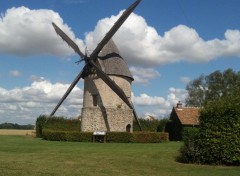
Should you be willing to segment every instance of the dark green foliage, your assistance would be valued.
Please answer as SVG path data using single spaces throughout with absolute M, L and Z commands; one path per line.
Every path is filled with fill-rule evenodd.
M 183 142 L 188 141 L 192 141 L 192 139 L 195 139 L 199 132 L 199 128 L 197 127 L 183 127 L 182 134 L 182 136 Z
M 223 72 L 222 72 L 218 70 L 206 76 L 202 75 L 189 83 L 186 88 L 188 92 L 188 96 L 186 100 L 186 105 L 189 106 L 194 106 L 201 107 L 208 101 L 213 101 L 220 98 L 220 97 L 229 95 L 234 91 L 237 89 L 239 90 L 240 86 L 240 72 L 236 72 L 231 69 L 228 69 Z
M 158 132 L 134 132 L 136 133 L 132 133 L 132 142 L 139 143 L 155 143 L 164 142 L 168 141 L 168 133 Z
M 42 133 L 43 127 L 47 119 L 47 116 L 43 115 L 41 115 L 37 118 L 36 123 L 36 137 L 42 138 L 40 137 L 42 137 Z
M 27 125 L 22 125 L 10 123 L 3 123 L 1 124 L 0 125 L 0 129 L 19 129 L 30 130 L 34 129 L 34 125 L 29 124 Z
M 50 117 L 52 118 L 48 118 L 48 119 L 44 125 L 44 128 L 47 129 L 55 130 L 60 131 L 80 131 L 81 123 L 81 121 L 77 119 L 73 119 L 61 117 Z
M 107 132 L 106 136 L 107 140 L 107 142 L 120 143 L 128 143 L 132 142 L 132 133 L 122 132 Z
M 37 120 L 36 124 L 38 137 L 42 137 L 43 139 L 57 141 L 69 141 L 88 142 L 92 141 L 93 132 L 81 132 L 80 128 L 81 124 L 79 120 L 75 119 L 68 119 L 61 117 L 53 117 L 49 118 L 45 116 L 40 116 Z M 168 141 L 168 133 L 160 132 L 156 132 L 158 129 L 162 131 L 165 127 L 165 123 L 166 119 L 158 120 L 153 120 L 153 121 L 141 119 L 140 120 L 144 125 L 145 132 L 130 133 L 124 132 L 106 132 L 106 138 L 107 142 L 130 143 L 128 142 L 151 143 L 155 143 L 159 142 Z
M 159 124 L 157 128 L 157 132 L 165 132 L 166 131 L 166 127 L 169 122 L 170 122 L 169 118 L 164 118 L 160 120 L 159 119 Z
M 106 141 L 111 143 L 155 143 L 164 142 L 168 141 L 168 133 L 158 132 L 138 132 L 134 133 L 120 132 L 107 132 L 106 135 Z M 92 142 L 93 134 L 92 132 L 69 131 L 60 131 L 47 129 L 43 129 L 42 135 L 43 139 L 53 141 L 67 141 L 86 142 Z
M 196 127 L 184 127 L 182 133 L 182 137 L 184 144 L 180 149 L 180 151 L 181 155 L 176 159 L 179 161 L 185 163 L 194 163 L 198 161 L 196 161 L 197 153 L 198 153 L 196 149 L 196 141 L 198 137 L 199 131 L 200 130 Z
M 44 129 L 42 135 L 43 139 L 53 141 L 65 141 L 82 142 L 91 142 L 92 140 L 92 132 L 88 132 L 72 131 L 58 131 L 54 130 Z
M 156 132 L 160 122 L 159 120 L 149 120 L 140 118 L 139 121 L 141 125 L 142 129 L 142 131 L 147 131 Z M 133 123 L 133 131 L 140 131 L 140 130 L 135 120 Z
M 240 165 L 240 96 L 238 91 L 229 96 L 223 97 L 217 101 L 209 102 L 201 112 L 200 117 L 200 124 L 199 139 L 197 142 L 197 146 L 199 149 L 200 158 L 199 156 L 199 162 L 209 164 L 217 164 L 236 165 Z
M 49 118 L 49 117 L 44 115 L 40 115 L 37 119 L 36 122 L 36 137 L 42 137 L 42 133 L 43 129 L 46 129 L 58 131 L 80 131 L 81 122 L 77 119 L 70 119 L 62 117 L 53 117 Z
M 206 164 L 240 165 L 240 96 L 238 91 L 232 93 L 232 95 L 224 96 L 220 98 L 215 101 L 209 101 L 205 106 L 200 113 L 200 119 L 199 132 L 193 135 L 189 132 L 185 137 L 184 145 L 181 151 L 181 159 L 186 162 L 192 162 Z

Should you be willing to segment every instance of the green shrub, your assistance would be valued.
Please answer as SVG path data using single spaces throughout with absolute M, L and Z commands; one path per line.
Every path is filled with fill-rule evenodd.
M 238 91 L 237 93 L 219 98 L 219 99 L 214 101 L 208 102 L 200 112 L 200 120 L 199 131 L 193 134 L 191 133 L 185 134 L 184 145 L 181 149 L 181 157 L 182 161 L 187 162 L 191 162 L 205 164 L 211 164 L 216 165 L 220 164 L 229 165 L 240 165 L 240 96 Z
M 197 156 L 198 152 L 197 151 L 196 140 L 198 139 L 199 129 L 196 127 L 184 127 L 182 133 L 184 145 L 180 148 L 180 152 L 181 154 L 177 159 L 178 161 L 186 163 L 193 163 L 197 162 Z
M 133 139 L 132 137 L 132 142 L 139 143 L 157 143 L 161 142 L 168 141 L 168 133 L 152 132 L 134 132 L 136 133 L 132 133 Z
M 142 131 L 146 131 L 157 132 L 157 129 L 159 125 L 159 120 L 149 120 L 140 118 L 139 121 L 141 125 L 142 129 Z M 140 131 L 140 130 L 136 121 L 133 121 L 133 131 Z
M 42 133 L 43 129 L 47 129 L 57 131 L 78 131 L 82 130 L 80 128 L 81 124 L 80 120 L 76 119 L 73 119 L 61 117 L 50 117 L 45 115 L 41 115 L 37 118 L 36 123 L 36 137 L 42 137 Z
M 239 93 L 237 94 L 231 95 L 223 97 L 218 100 L 213 102 L 209 102 L 206 106 L 201 112 L 200 117 L 199 139 L 197 142 L 197 146 L 199 149 L 199 155 L 200 153 L 199 161 L 200 163 L 209 164 L 217 164 L 236 165 L 240 165 L 240 97 Z
M 157 127 L 157 132 L 165 132 L 166 130 L 166 125 L 170 122 L 169 118 L 164 118 L 159 120 L 159 125 Z
M 36 126 L 35 124 L 36 128 L 36 137 L 37 137 L 41 138 L 42 136 L 42 130 L 45 123 L 47 119 L 47 116 L 43 115 L 41 115 L 37 118 L 36 122 Z
M 72 131 L 58 131 L 54 130 L 44 129 L 43 132 L 43 136 L 42 134 L 43 139 L 53 141 L 64 141 L 81 142 L 91 142 L 92 140 L 92 132 L 88 132 Z
M 132 133 L 124 132 L 107 132 L 106 136 L 107 142 L 111 142 L 115 143 L 113 142 L 120 143 L 127 143 L 132 142 Z
M 44 125 L 44 128 L 47 129 L 55 130 L 60 131 L 80 131 L 81 123 L 81 121 L 77 119 L 66 118 L 62 117 L 51 117 L 50 119 L 49 117 Z
M 107 132 L 106 135 L 106 141 L 111 143 L 156 143 L 168 141 L 168 133 L 152 132 L 138 132 L 134 133 L 120 132 Z M 91 132 L 70 131 L 60 131 L 47 129 L 43 128 L 42 135 L 43 139 L 53 141 L 68 141 L 87 142 L 92 142 L 93 133 Z

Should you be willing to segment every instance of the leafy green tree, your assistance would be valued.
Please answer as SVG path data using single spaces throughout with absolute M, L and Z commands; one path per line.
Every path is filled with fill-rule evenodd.
M 223 72 L 222 72 L 218 70 L 206 76 L 202 75 L 192 81 L 187 85 L 186 89 L 188 92 L 188 96 L 186 99 L 186 105 L 189 106 L 194 106 L 201 107 L 208 101 L 210 101 L 218 99 L 223 96 L 232 94 L 232 92 L 236 90 L 240 90 L 240 72 L 236 72 L 231 69 L 228 69 Z

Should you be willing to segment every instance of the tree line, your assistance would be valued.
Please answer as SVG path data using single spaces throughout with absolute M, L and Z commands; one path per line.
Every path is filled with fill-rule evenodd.
M 16 124 L 12 123 L 3 123 L 1 124 L 0 125 L 0 129 L 19 129 L 30 130 L 34 129 L 34 125 L 29 124 L 25 125 L 21 125 L 14 123 Z

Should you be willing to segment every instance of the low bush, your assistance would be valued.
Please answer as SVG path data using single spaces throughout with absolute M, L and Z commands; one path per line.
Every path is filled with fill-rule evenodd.
M 124 143 L 128 143 L 132 142 L 132 133 L 122 132 L 107 132 L 106 136 L 107 142 Z
M 198 138 L 198 134 L 199 130 L 197 127 L 184 127 L 182 133 L 183 140 L 184 144 L 180 149 L 180 151 L 181 155 L 176 159 L 179 161 L 185 163 L 196 163 L 197 161 L 197 153 L 198 155 L 197 149 L 196 142 Z
M 41 115 L 37 118 L 36 122 L 36 126 L 35 124 L 36 128 L 36 137 L 42 138 L 40 137 L 42 137 L 42 133 L 43 127 L 47 119 L 47 116 L 43 115 Z
M 164 142 L 168 141 L 168 133 L 158 132 L 138 132 L 134 133 L 120 132 L 107 132 L 106 135 L 106 141 L 111 143 L 155 143 Z M 42 134 L 42 138 L 46 140 L 55 141 L 67 141 L 86 142 L 90 142 L 92 141 L 93 133 L 91 132 L 70 131 L 59 131 L 47 129 L 43 129 Z
M 81 121 L 77 119 L 66 118 L 62 117 L 51 117 L 50 119 L 49 117 L 44 125 L 44 128 L 47 129 L 49 129 L 59 131 L 80 131 L 81 125 Z
M 134 132 L 136 133 L 132 133 L 132 142 L 141 143 L 155 143 L 164 142 L 168 141 L 168 133 L 160 132 Z
M 64 141 L 81 142 L 91 142 L 92 140 L 92 132 L 88 132 L 70 131 L 58 131 L 54 130 L 44 129 L 42 135 L 43 139 L 53 141 Z
M 41 115 L 37 118 L 36 123 L 36 137 L 42 137 L 42 133 L 43 129 L 48 129 L 54 131 L 80 131 L 81 125 L 81 124 L 80 120 L 76 119 L 73 119 L 61 117 L 50 117 L 45 115 Z

